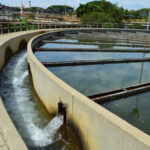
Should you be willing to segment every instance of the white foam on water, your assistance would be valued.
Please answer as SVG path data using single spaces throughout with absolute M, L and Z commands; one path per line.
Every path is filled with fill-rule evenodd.
M 16 76 L 14 73 L 14 77 L 12 82 L 15 88 L 16 87 L 17 89 L 17 85 L 23 84 L 24 79 L 28 76 L 28 71 L 26 71 L 19 77 L 21 78 L 16 77 Z
M 17 60 L 16 64 L 16 68 L 17 68 L 24 62 L 27 57 L 27 53 L 24 53 L 24 56 L 23 54 L 21 58 Z
M 63 123 L 63 117 L 59 115 L 55 116 L 45 127 L 40 128 L 39 125 L 43 123 L 43 119 L 40 115 L 39 111 L 32 100 L 33 100 L 32 92 L 29 85 L 27 84 L 30 84 L 28 76 L 30 76 L 29 75 L 26 64 L 27 62 L 27 54 L 28 53 L 24 52 L 16 57 L 13 58 L 7 68 L 5 68 L 5 75 L 7 76 L 8 80 L 3 81 L 4 88 L 3 91 L 8 89 L 7 85 L 5 88 L 6 83 L 11 83 L 10 92 L 5 93 L 5 97 L 7 97 L 8 104 L 10 104 L 9 108 L 9 112 L 13 113 L 13 118 L 19 127 L 19 131 L 22 132 L 23 137 L 27 140 L 28 145 L 35 147 L 43 147 L 53 143 L 54 142 L 55 134 L 62 125 Z M 56 139 L 60 138 L 62 137 L 56 137 L 58 138 Z
M 53 143 L 54 142 L 54 138 L 55 134 L 61 126 L 62 126 L 63 122 L 61 118 L 64 118 L 61 116 L 55 116 L 47 125 L 44 129 L 40 129 L 33 124 L 29 124 L 31 125 L 30 132 L 31 130 L 33 131 L 31 137 L 34 142 L 34 145 L 42 147 L 46 146 Z
M 53 136 L 60 127 L 62 126 L 63 122 L 63 116 L 62 115 L 58 115 L 54 117 L 44 129 L 43 131 L 45 131 L 43 132 L 49 136 L 49 134 L 52 138 Z

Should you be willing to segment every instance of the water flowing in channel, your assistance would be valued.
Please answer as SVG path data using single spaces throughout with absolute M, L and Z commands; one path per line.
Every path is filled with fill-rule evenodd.
M 26 50 L 24 50 L 15 55 L 8 63 L 5 68 L 4 68 L 0 74 L 0 95 L 2 98 L 9 114 L 11 117 L 16 127 L 20 133 L 30 150 L 39 149 L 37 150 L 47 149 L 44 147 L 48 147 L 48 149 L 51 149 L 51 144 L 53 148 L 53 149 L 57 149 L 59 150 L 67 148 L 68 145 L 72 147 L 76 147 L 69 140 L 69 142 L 64 138 L 62 133 L 60 132 L 59 131 L 63 123 L 63 119 L 61 115 L 58 115 L 54 117 L 49 114 L 39 100 L 34 92 L 30 78 L 27 68 L 27 54 Z M 55 146 L 51 143 L 57 143 L 57 146 Z
M 33 132 L 31 136 L 31 137 L 34 142 L 35 145 L 37 146 L 44 147 L 48 145 L 53 143 L 54 142 L 54 138 L 56 137 L 54 137 L 59 128 L 62 126 L 63 122 L 62 116 L 57 115 L 57 116 L 54 117 L 43 129 L 39 129 L 38 127 L 33 124 L 32 125 L 30 129 L 28 130 L 32 130 L 33 128 Z
M 2 73 L 1 74 L 1 80 L 0 85 L 1 87 L 0 94 L 4 100 L 4 104 L 5 103 L 9 113 L 10 113 L 20 132 L 22 133 L 23 137 L 29 146 L 32 147 L 33 145 L 37 147 L 42 147 L 50 144 L 54 142 L 53 140 L 56 132 L 60 128 L 63 123 L 61 117 L 62 116 L 57 116 L 54 118 L 49 118 L 50 122 L 44 121 L 41 115 L 38 111 L 38 107 L 37 109 L 38 104 L 35 104 L 32 100 L 32 96 L 34 96 L 36 102 L 37 100 L 33 92 L 31 86 L 29 86 L 29 76 L 26 64 L 27 64 L 27 53 L 24 51 L 14 56 L 14 57 L 8 64 L 4 69 Z M 40 123 L 43 122 L 45 123 Z

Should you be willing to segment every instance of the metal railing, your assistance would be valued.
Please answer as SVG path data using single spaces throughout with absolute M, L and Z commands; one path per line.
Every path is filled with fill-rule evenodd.
M 92 23 L 90 22 L 77 24 L 73 23 L 61 22 L 41 22 L 37 21 L 37 22 L 30 21 L 26 24 L 22 22 L 0 22 L 0 34 L 11 33 L 11 32 L 24 31 L 31 30 L 42 29 L 46 29 L 63 28 L 109 28 L 132 29 L 140 29 L 147 30 L 147 23 L 102 23 L 104 24 L 98 23 Z

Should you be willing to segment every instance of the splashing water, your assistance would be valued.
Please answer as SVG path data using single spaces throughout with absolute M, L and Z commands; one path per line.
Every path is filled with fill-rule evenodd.
M 0 94 L 3 98 L 6 105 L 7 109 L 10 114 L 23 137 L 27 144 L 31 147 L 43 147 L 48 145 L 54 142 L 54 138 L 55 134 L 57 131 L 61 126 L 63 123 L 62 118 L 63 117 L 58 115 L 51 120 L 51 122 L 49 118 L 49 123 L 43 119 L 38 110 L 36 105 L 33 101 L 33 98 L 35 99 L 34 101 L 38 101 L 32 91 L 32 87 L 29 87 L 30 80 L 27 68 L 27 55 L 26 51 L 22 51 L 11 59 L 7 66 L 6 66 L 1 74 L 0 79 L 0 85 L 1 91 L 0 89 Z M 61 137 L 57 137 L 58 140 Z
M 38 146 L 43 147 L 47 145 L 52 144 L 54 142 L 54 138 L 55 134 L 58 130 L 63 124 L 63 122 L 61 118 L 62 118 L 64 117 L 58 115 L 54 117 L 47 125 L 44 129 L 40 129 L 33 124 L 31 124 L 31 126 L 30 130 L 34 129 L 33 130 L 34 132 L 31 136 L 32 140 L 33 140 L 35 145 Z M 40 146 L 39 144 L 40 142 Z
M 0 95 L 2 98 L 6 108 L 9 114 L 20 134 L 24 140 L 30 150 L 66 150 L 70 149 L 75 150 L 81 150 L 80 144 L 78 139 L 72 129 L 68 126 L 64 128 L 62 125 L 63 121 L 63 117 L 59 115 L 55 116 L 54 118 L 47 112 L 45 108 L 37 97 L 32 86 L 32 83 L 29 76 L 27 68 L 27 55 L 26 50 L 24 50 L 15 55 L 11 59 L 8 63 L 0 73 Z
M 59 128 L 60 128 L 63 123 L 63 116 L 62 115 L 58 115 L 54 117 L 44 129 L 44 131 L 43 129 L 44 133 L 48 135 L 48 136 L 51 135 L 51 138 L 55 133 Z

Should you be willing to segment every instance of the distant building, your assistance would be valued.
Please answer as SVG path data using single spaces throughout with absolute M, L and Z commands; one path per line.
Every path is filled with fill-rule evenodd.
M 13 7 L 4 6 L 0 6 L 0 20 L 11 20 L 9 21 L 13 20 L 13 14 L 15 10 Z

